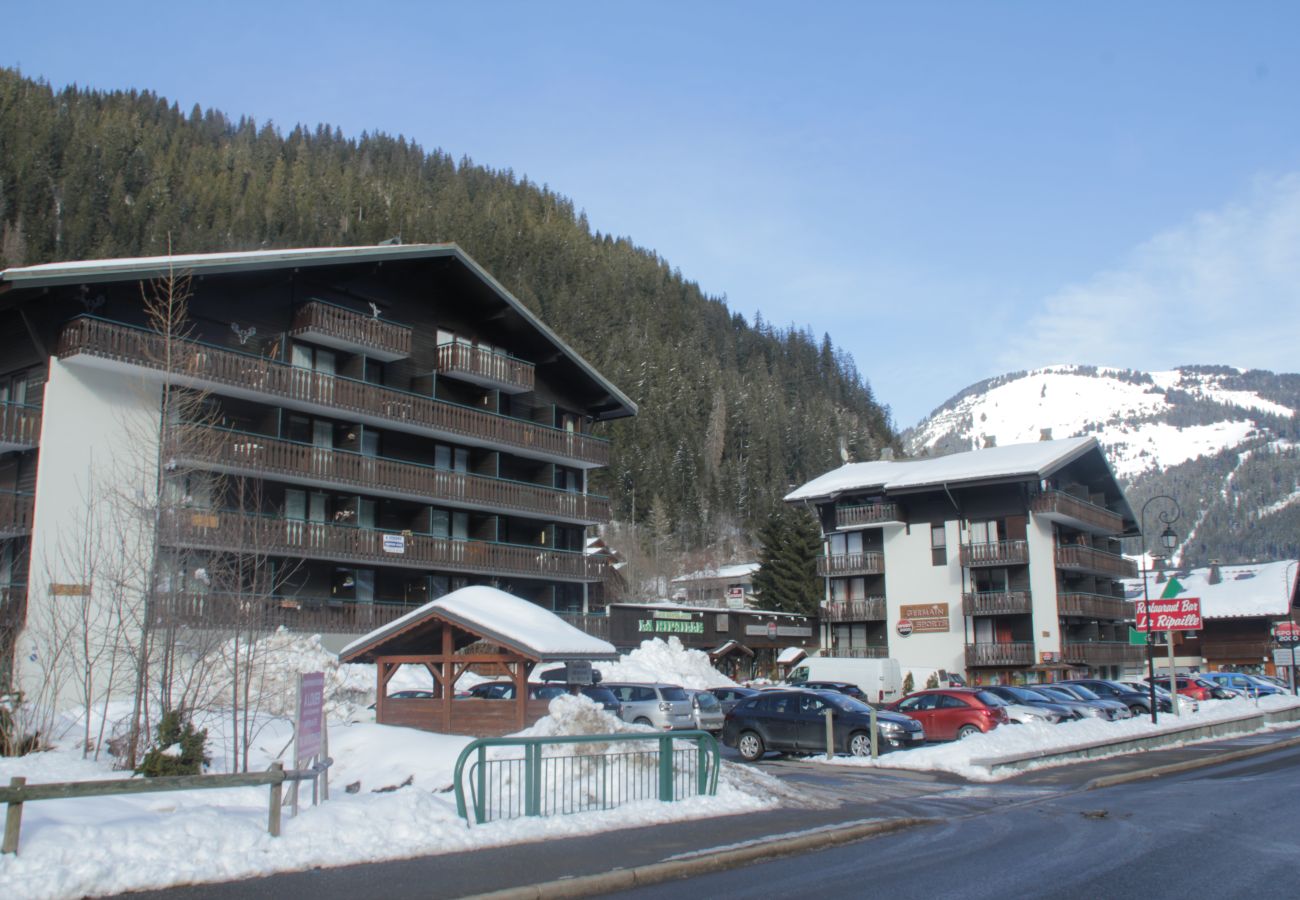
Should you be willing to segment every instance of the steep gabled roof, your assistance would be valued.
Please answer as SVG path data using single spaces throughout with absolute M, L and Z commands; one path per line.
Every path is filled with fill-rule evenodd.
M 1288 617 L 1297 597 L 1300 563 L 1293 559 L 1273 562 L 1219 566 L 1219 581 L 1211 583 L 1211 567 L 1166 572 L 1183 586 L 1177 597 L 1200 597 L 1202 617 L 1208 619 L 1254 617 Z M 1168 581 L 1156 582 L 1157 572 L 1151 571 L 1146 574 L 1148 597 L 1160 597 L 1168 585 Z M 1125 579 L 1126 597 L 1134 602 L 1142 598 L 1142 579 Z

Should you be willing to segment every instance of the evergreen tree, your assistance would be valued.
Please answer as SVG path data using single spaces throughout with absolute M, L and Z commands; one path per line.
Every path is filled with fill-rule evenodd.
M 814 518 L 805 510 L 781 506 L 773 512 L 758 533 L 761 545 L 759 556 L 760 568 L 752 578 L 758 606 L 763 609 L 796 613 L 804 615 L 816 615 L 823 596 L 823 584 L 816 570 L 816 561 L 821 552 L 820 531 Z

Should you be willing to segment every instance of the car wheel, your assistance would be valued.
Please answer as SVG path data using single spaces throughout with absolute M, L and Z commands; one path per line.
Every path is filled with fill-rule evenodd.
M 1140 717 L 1146 715 L 1148 711 L 1146 708 L 1138 704 L 1132 704 L 1129 708 L 1133 717 Z
M 854 732 L 849 739 L 849 751 L 852 756 L 859 757 L 866 757 L 871 755 L 871 742 L 870 735 L 865 732 Z
M 649 719 L 645 717 L 639 717 L 634 720 L 633 724 L 640 725 L 648 727 L 653 727 L 653 723 Z
M 961 740 L 982 733 L 980 729 L 975 725 L 967 724 L 958 729 L 956 736 L 958 740 Z
M 761 759 L 765 752 L 764 742 L 758 734 L 752 731 L 746 731 L 740 735 L 737 744 L 738 751 L 744 760 L 751 762 Z

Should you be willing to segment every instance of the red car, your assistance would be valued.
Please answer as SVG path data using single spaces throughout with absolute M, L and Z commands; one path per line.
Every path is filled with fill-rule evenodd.
M 987 732 L 998 726 L 1009 722 L 1004 701 L 990 692 L 975 688 L 944 688 L 919 691 L 887 705 L 887 709 L 902 713 L 921 722 L 928 740 L 950 740 L 964 738 L 977 733 Z
M 1203 684 L 1200 679 L 1190 676 L 1176 674 L 1175 678 L 1178 693 L 1197 701 L 1203 701 L 1212 699 L 1212 691 Z M 1170 679 L 1166 676 L 1156 676 L 1156 683 L 1167 690 Z

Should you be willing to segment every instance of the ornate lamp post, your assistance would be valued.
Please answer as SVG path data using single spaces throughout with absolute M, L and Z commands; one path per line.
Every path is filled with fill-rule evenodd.
M 1148 610 L 1148 628 L 1146 632 L 1146 658 L 1148 669 L 1149 696 L 1151 720 L 1154 725 L 1158 720 L 1155 687 L 1154 662 L 1152 632 L 1150 627 L 1149 602 L 1146 561 L 1148 556 L 1146 518 L 1148 508 L 1156 501 L 1162 501 L 1168 504 L 1167 509 L 1157 510 L 1158 520 L 1165 526 L 1159 536 L 1161 557 L 1170 556 L 1178 544 L 1178 536 L 1171 526 L 1181 517 L 1181 508 L 1175 499 L 1167 495 L 1157 495 L 1147 499 L 1140 512 L 1142 543 L 1142 581 L 1144 609 Z M 1171 692 L 1171 702 L 1176 713 L 1178 700 L 1177 692 Z M 1171 682 L 1173 673 L 1171 664 Z

